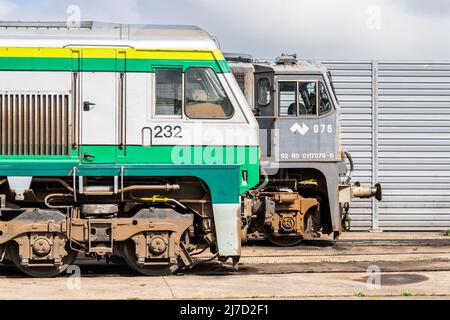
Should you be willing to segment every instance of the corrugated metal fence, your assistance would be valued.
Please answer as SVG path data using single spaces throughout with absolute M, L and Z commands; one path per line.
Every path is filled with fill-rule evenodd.
M 352 229 L 408 230 L 441 230 L 450 228 L 450 62 L 340 61 L 324 61 L 331 72 L 341 106 L 344 149 L 350 151 L 356 164 L 355 180 L 365 183 L 381 182 L 384 189 L 384 201 L 356 200 L 351 208 Z

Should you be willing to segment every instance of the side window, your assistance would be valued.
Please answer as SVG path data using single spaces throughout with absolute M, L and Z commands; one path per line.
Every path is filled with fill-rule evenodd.
M 319 115 L 322 115 L 328 113 L 331 109 L 331 102 L 329 98 L 326 90 L 324 85 L 320 81 L 319 86 Z
M 288 116 L 297 116 L 297 100 L 296 96 L 297 84 L 296 82 L 286 82 L 282 81 L 284 82 L 279 82 L 279 117 Z
M 194 67 L 186 70 L 185 75 L 185 114 L 190 118 L 228 118 L 232 116 L 234 112 L 234 109 L 221 84 L 216 73 L 210 68 Z
M 155 69 L 155 94 L 156 98 L 155 109 L 155 115 L 160 116 L 181 116 L 182 112 L 182 69 Z
M 258 81 L 257 88 L 257 99 L 259 106 L 266 106 L 270 103 L 271 99 L 271 97 L 270 82 L 268 78 L 262 78 Z
M 299 115 L 317 115 L 317 87 L 316 89 L 317 83 L 315 82 L 299 82 Z

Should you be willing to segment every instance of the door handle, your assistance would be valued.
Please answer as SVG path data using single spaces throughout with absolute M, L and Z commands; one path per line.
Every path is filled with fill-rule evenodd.
M 96 104 L 88 101 L 84 101 L 83 104 L 83 110 L 85 111 L 89 111 L 94 108 L 92 107 L 95 106 L 95 105 Z
M 87 152 L 85 152 L 83 156 L 85 160 L 86 158 L 86 160 L 89 159 L 94 159 L 95 157 L 95 156 Z

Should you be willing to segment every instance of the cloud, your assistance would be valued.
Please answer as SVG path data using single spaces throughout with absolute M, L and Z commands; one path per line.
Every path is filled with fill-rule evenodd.
M 191 24 L 198 25 L 219 38 L 224 51 L 249 53 L 258 58 L 273 58 L 282 52 L 298 53 L 300 57 L 320 59 L 450 59 L 450 42 L 446 31 L 450 29 L 450 19 L 441 18 L 450 15 L 450 1 L 440 0 L 429 1 L 413 0 L 390 1 L 386 0 L 277 0 L 230 0 L 226 1 L 212 0 L 172 0 L 168 1 L 120 0 L 101 1 L 97 0 L 52 0 L 36 1 L 0 0 L 0 18 L 16 20 L 65 20 L 67 16 L 66 9 L 68 5 L 75 4 L 80 6 L 82 19 L 132 23 L 176 24 Z
M 2 16 L 6 16 L 10 14 L 16 10 L 17 9 L 15 4 L 5 0 L 1 0 L 0 3 L 0 17 Z
M 416 15 L 432 15 L 437 16 L 446 17 L 450 16 L 450 0 L 435 0 L 431 1 L 417 0 L 399 0 L 395 1 L 389 1 L 390 5 L 403 7 L 406 11 Z

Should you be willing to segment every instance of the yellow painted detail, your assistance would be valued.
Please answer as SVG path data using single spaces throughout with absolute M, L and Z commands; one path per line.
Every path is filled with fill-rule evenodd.
M 225 60 L 225 59 L 221 51 L 219 50 L 213 50 L 212 53 L 216 61 L 217 60 Z
M 310 180 L 307 180 L 299 182 L 302 185 L 317 185 L 317 181 L 313 179 L 308 179 Z
M 222 53 L 218 50 L 209 51 L 205 50 L 194 51 L 180 50 L 165 50 L 145 49 L 123 48 L 73 48 L 42 48 L 20 47 L 0 47 L 0 57 L 34 57 L 57 58 L 71 58 L 73 50 L 74 52 L 81 51 L 83 58 L 116 58 L 119 51 L 123 57 L 124 55 L 129 59 L 163 59 L 186 60 L 224 60 Z
M 126 51 L 127 58 L 136 59 L 163 59 L 186 60 L 215 60 L 213 52 L 209 51 L 175 51 L 157 50 L 159 51 L 151 50 L 147 50 L 141 49 L 135 50 L 134 49 Z
M 166 197 L 154 196 L 153 197 L 147 198 L 140 198 L 141 201 L 150 202 L 152 202 L 165 203 L 170 201 L 170 199 Z
M 0 57 L 41 57 L 64 58 L 71 58 L 72 54 L 72 50 L 67 48 L 40 48 L 18 47 L 0 47 Z
M 116 50 L 112 49 L 107 49 L 87 48 L 89 49 L 84 48 L 82 49 L 73 49 L 76 50 L 81 50 L 81 57 L 84 58 L 116 58 L 117 52 Z

